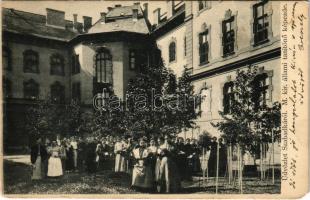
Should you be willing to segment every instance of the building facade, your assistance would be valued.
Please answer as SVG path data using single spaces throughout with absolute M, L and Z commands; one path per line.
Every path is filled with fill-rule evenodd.
M 280 16 L 279 12 L 280 2 L 270 1 L 167 1 L 165 12 L 158 8 L 154 10 L 148 10 L 148 4 L 125 6 L 117 5 L 100 14 L 100 19 L 93 24 L 90 17 L 85 16 L 83 24 L 76 21 L 64 20 L 64 12 L 47 9 L 47 16 L 37 15 L 9 9 L 4 9 L 3 15 L 3 42 L 4 78 L 6 125 L 11 127 L 6 127 L 7 133 L 5 137 L 9 144 L 14 143 L 15 134 L 23 136 L 23 119 L 18 119 L 14 117 L 18 112 L 22 112 L 25 105 L 30 104 L 35 100 L 50 95 L 58 102 L 68 102 L 72 99 L 78 99 L 83 105 L 91 105 L 94 95 L 106 88 L 107 93 L 112 92 L 121 98 L 125 97 L 127 83 L 140 67 L 146 66 L 156 60 L 155 52 L 157 48 L 161 51 L 161 56 L 166 67 L 174 71 L 179 78 L 185 69 L 190 71 L 195 92 L 206 97 L 201 106 L 202 115 L 196 121 L 197 127 L 190 130 L 185 130 L 180 134 L 187 138 L 196 138 L 206 130 L 215 136 L 219 136 L 220 132 L 210 124 L 222 120 L 218 112 L 227 110 L 226 102 L 229 95 L 229 83 L 234 79 L 237 69 L 244 69 L 250 65 L 258 66 L 262 78 L 264 97 L 262 101 L 269 105 L 280 100 Z M 37 32 L 29 24 L 38 28 Z M 22 20 L 26 17 L 29 23 Z

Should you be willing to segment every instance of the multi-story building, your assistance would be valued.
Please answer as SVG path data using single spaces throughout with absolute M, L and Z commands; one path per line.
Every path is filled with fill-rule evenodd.
M 47 16 L 38 15 L 10 9 L 4 9 L 3 31 L 4 35 L 3 42 L 4 74 L 5 102 L 7 131 L 5 144 L 13 144 L 16 137 L 24 135 L 23 112 L 26 105 L 49 94 L 57 101 L 66 102 L 73 98 L 78 99 L 85 105 L 90 105 L 94 94 L 106 88 L 121 98 L 124 98 L 128 81 L 140 67 L 155 61 L 156 48 L 161 49 L 161 56 L 166 66 L 180 76 L 184 69 L 190 70 L 195 92 L 206 97 L 202 103 L 201 108 L 202 114 L 196 122 L 197 128 L 182 131 L 183 136 L 197 138 L 203 131 L 207 131 L 216 136 L 221 133 L 210 124 L 222 120 L 218 111 L 229 111 L 229 103 L 231 82 L 234 78 L 237 69 L 243 69 L 250 65 L 255 65 L 259 67 L 260 74 L 259 78 L 264 103 L 269 104 L 280 100 L 280 28 L 279 1 L 167 1 L 166 12 L 162 13 L 160 7 L 149 12 L 148 5 L 144 3 L 143 8 L 137 3 L 131 6 L 116 5 L 112 8 L 108 8 L 107 13 L 102 12 L 99 20 L 93 24 L 91 18 L 85 16 L 83 24 L 77 22 L 75 17 L 73 22 L 64 19 L 64 12 L 47 9 Z M 149 13 L 153 13 L 153 19 L 148 19 Z

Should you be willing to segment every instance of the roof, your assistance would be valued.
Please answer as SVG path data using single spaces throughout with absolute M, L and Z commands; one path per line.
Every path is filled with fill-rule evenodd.
M 66 20 L 66 28 L 61 28 L 50 26 L 46 24 L 46 16 L 12 9 L 4 8 L 2 10 L 2 15 L 3 19 L 2 28 L 5 31 L 27 35 L 31 35 L 39 37 L 51 39 L 65 41 L 69 41 L 79 33 L 73 31 L 72 27 L 73 25 L 72 21 Z
M 133 5 L 131 6 L 115 7 L 107 13 L 106 17 L 106 21 L 105 23 L 103 18 L 99 19 L 89 30 L 88 33 L 93 34 L 91 33 L 96 33 L 115 32 L 122 31 L 129 32 L 146 34 L 150 33 L 149 25 L 143 15 L 143 11 L 139 5 Z M 137 20 L 133 20 L 132 16 L 133 12 L 132 9 L 138 9 L 138 18 Z

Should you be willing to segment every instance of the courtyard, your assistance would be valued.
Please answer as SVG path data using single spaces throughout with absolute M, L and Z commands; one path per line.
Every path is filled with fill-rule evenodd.
M 49 194 L 51 195 L 60 194 L 136 194 L 140 193 L 131 188 L 131 177 L 127 174 L 116 176 L 114 172 L 107 170 L 92 174 L 89 174 L 85 172 L 78 172 L 66 173 L 63 177 L 56 179 L 46 179 L 39 181 L 31 181 L 31 172 L 30 157 L 26 155 L 11 156 L 4 156 L 4 161 L 3 165 L 4 173 L 4 194 Z M 257 178 L 250 178 L 244 177 L 243 184 L 243 194 L 256 194 L 269 193 L 271 194 L 280 193 L 280 180 L 276 180 L 274 186 L 271 182 L 271 180 L 261 181 Z M 182 181 L 182 194 L 192 194 L 196 193 L 211 194 L 215 193 L 215 178 L 210 178 L 203 183 L 202 177 L 198 176 L 194 176 L 192 181 Z M 219 188 L 218 193 L 225 194 L 238 194 L 239 192 L 237 184 L 228 185 L 226 178 L 219 178 Z

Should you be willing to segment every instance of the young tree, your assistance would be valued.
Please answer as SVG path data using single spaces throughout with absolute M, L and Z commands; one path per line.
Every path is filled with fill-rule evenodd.
M 261 153 L 262 149 L 259 148 L 260 144 L 271 142 L 271 130 L 279 126 L 281 116 L 280 115 L 280 104 L 276 101 L 272 107 L 270 107 L 263 103 L 263 93 L 261 80 L 258 78 L 262 75 L 258 72 L 258 67 L 254 66 L 249 66 L 247 70 L 237 70 L 235 79 L 232 83 L 232 88 L 233 98 L 230 99 L 230 112 L 219 112 L 223 120 L 212 125 L 216 127 L 223 133 L 222 136 L 228 144 L 240 148 L 241 158 L 246 151 L 248 152 L 255 158 L 257 154 Z M 277 137 L 279 132 L 274 135 Z

